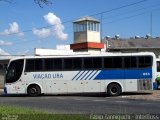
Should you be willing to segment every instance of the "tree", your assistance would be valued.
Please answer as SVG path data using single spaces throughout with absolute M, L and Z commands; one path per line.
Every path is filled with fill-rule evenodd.
M 43 8 L 43 5 L 51 5 L 52 4 L 51 0 L 35 0 L 33 1 L 37 4 L 42 8 Z M 14 0 L 0 0 L 1 1 L 10 3 L 14 3 Z
M 35 3 L 39 5 L 39 6 L 43 8 L 44 3 L 46 5 L 51 5 L 53 3 L 49 0 L 34 0 Z

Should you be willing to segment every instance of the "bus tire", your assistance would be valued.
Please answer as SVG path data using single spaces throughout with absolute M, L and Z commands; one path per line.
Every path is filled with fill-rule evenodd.
M 27 94 L 31 96 L 39 96 L 41 94 L 41 90 L 39 86 L 35 84 L 30 85 L 27 89 Z
M 122 92 L 121 86 L 119 84 L 115 83 L 112 83 L 108 85 L 107 90 L 107 94 L 110 96 L 119 96 Z

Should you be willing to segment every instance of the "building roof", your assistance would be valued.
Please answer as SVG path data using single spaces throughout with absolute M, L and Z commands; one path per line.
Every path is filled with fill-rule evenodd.
M 127 48 L 125 49 L 130 48 L 160 48 L 160 38 L 148 38 L 150 39 L 143 38 L 139 38 L 137 39 L 108 39 L 108 48 L 124 48 L 122 49 Z
M 88 16 L 84 17 L 83 17 L 72 22 L 75 23 L 85 21 L 91 21 L 98 22 L 99 24 L 100 21 L 94 18 Z

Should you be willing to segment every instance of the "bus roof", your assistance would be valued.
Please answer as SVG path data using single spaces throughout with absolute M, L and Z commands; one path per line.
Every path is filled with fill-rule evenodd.
M 15 57 L 9 60 L 11 61 L 19 59 L 30 59 L 34 58 L 32 59 L 36 58 L 34 59 L 38 58 L 36 59 L 41 58 L 63 58 L 67 57 L 65 58 L 80 57 L 91 57 L 106 56 L 129 56 L 134 55 L 132 56 L 137 55 L 143 55 L 141 56 L 146 55 L 150 55 L 154 56 L 156 55 L 152 52 L 145 52 L 131 53 L 113 53 L 107 52 L 103 52 L 99 54 L 82 53 L 74 54 L 60 55 L 49 55 L 51 56 L 47 55 L 35 56 L 23 56 Z

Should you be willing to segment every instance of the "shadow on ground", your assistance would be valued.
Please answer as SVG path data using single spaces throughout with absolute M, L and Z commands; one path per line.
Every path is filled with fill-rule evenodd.
M 75 94 L 49 94 L 45 95 L 43 94 L 37 97 L 50 96 L 54 96 L 52 97 L 57 96 L 74 96 L 89 97 L 111 97 L 105 93 L 77 93 L 79 94 L 75 93 L 77 94 L 73 93 Z M 152 95 L 152 93 L 140 92 L 142 93 L 136 92 L 126 92 L 124 93 L 123 93 L 119 96 L 118 97 L 125 96 L 129 96 L 127 97 L 131 96 L 140 95 L 145 95 L 143 96 L 148 95 Z M 0 97 L 31 97 L 31 96 L 24 94 L 5 94 L 2 92 L 0 92 Z M 118 96 L 111 96 L 113 97 L 117 97 Z

